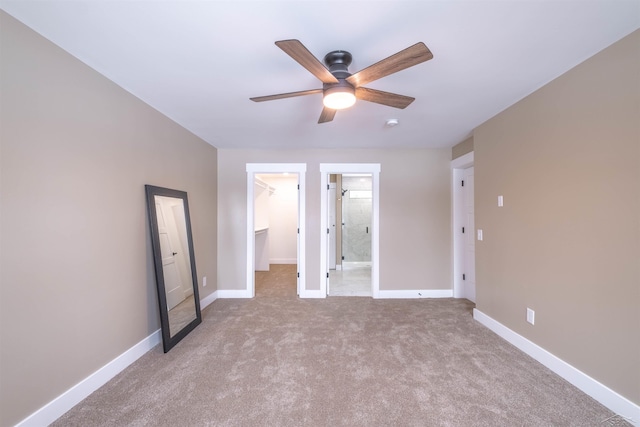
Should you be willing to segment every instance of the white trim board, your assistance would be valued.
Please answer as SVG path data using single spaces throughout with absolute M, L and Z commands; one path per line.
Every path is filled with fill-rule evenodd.
M 463 292 L 462 274 L 464 269 L 463 263 L 464 255 L 464 238 L 458 231 L 462 227 L 464 219 L 460 215 L 460 207 L 464 202 L 464 193 L 457 184 L 462 180 L 465 169 L 474 165 L 474 152 L 471 152 L 452 160 L 451 165 L 451 204 L 451 221 L 452 227 L 451 231 L 452 239 L 452 281 L 453 297 L 458 298 L 464 297 Z
M 16 427 L 25 427 L 49 425 L 57 419 L 110 380 L 161 342 L 162 337 L 160 328 L 147 337 L 65 392 L 17 424 Z M 218 299 L 218 290 L 200 300 L 202 310 Z
M 270 264 L 278 264 L 289 265 L 293 265 L 297 264 L 297 259 L 293 258 L 271 258 L 269 261 Z
M 433 298 L 449 298 L 453 297 L 453 291 L 450 289 L 444 289 L 440 290 L 379 290 L 376 299 L 410 299 Z
M 299 297 L 302 298 L 308 298 L 312 299 L 317 298 L 326 298 L 326 292 L 324 295 L 321 290 L 313 290 L 301 289 L 301 291 Z
M 81 401 L 106 383 L 154 347 L 161 343 L 161 331 L 157 330 L 147 337 L 65 392 L 32 414 L 16 425 L 16 427 L 38 427 L 51 424 Z
M 246 289 L 235 290 L 225 289 L 220 289 L 217 291 L 217 297 L 222 299 L 225 298 L 253 298 L 252 293 Z
M 640 407 L 617 393 L 536 344 L 523 337 L 477 309 L 473 309 L 473 318 L 491 330 L 504 339 L 545 366 L 558 375 L 617 414 L 623 417 L 634 426 L 640 426 Z
M 218 298 L 218 291 L 214 291 L 213 293 L 205 297 L 200 300 L 201 310 L 205 308 L 212 303 Z

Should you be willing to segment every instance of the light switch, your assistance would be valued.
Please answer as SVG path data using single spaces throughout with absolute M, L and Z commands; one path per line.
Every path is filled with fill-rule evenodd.
M 207 286 L 207 277 L 205 276 L 203 276 L 203 281 L 202 279 L 203 287 L 205 287 Z
M 482 241 L 483 239 L 483 233 L 482 229 L 478 229 L 477 232 L 477 239 L 478 241 Z
M 499 196 L 498 197 L 498 207 L 503 207 L 503 196 L 501 195 Z

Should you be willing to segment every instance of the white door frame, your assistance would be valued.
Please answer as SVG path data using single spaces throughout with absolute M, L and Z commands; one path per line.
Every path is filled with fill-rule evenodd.
M 246 230 L 247 236 L 247 251 L 246 282 L 245 297 L 252 298 L 255 296 L 255 238 L 254 183 L 256 174 L 265 173 L 296 173 L 298 176 L 298 184 L 299 188 L 298 199 L 298 225 L 299 231 L 298 235 L 297 256 L 298 271 L 299 275 L 297 280 L 298 294 L 301 296 L 306 288 L 305 279 L 305 204 L 305 183 L 306 163 L 246 163 L 247 179 L 247 226 Z
M 464 272 L 464 254 L 465 246 L 464 237 L 461 230 L 465 222 L 462 213 L 465 205 L 463 188 L 459 184 L 463 178 L 464 174 L 464 169 L 474 166 L 474 153 L 470 152 L 453 160 L 451 164 L 452 178 L 451 182 L 452 188 L 452 256 L 453 261 L 452 266 L 452 280 L 453 294 L 454 298 L 464 298 L 464 285 L 462 279 L 462 275 Z
M 329 237 L 330 243 L 328 249 L 328 257 L 329 269 L 336 269 L 337 265 L 336 258 L 336 246 L 337 244 L 336 239 L 337 235 L 336 210 L 336 183 L 331 182 L 329 185 L 329 192 L 331 196 L 328 200 L 328 212 L 327 210 L 328 220 L 333 217 L 333 224 L 329 223 L 328 225 L 329 229 Z
M 328 202 L 328 194 L 329 174 L 337 174 L 364 173 L 372 175 L 372 267 L 371 275 L 372 285 L 372 298 L 379 298 L 379 187 L 380 164 L 352 163 L 344 163 L 332 164 L 320 163 L 321 181 L 320 232 L 321 231 L 320 246 L 320 298 L 325 298 L 327 295 L 327 283 L 329 271 L 327 241 L 328 220 L 327 216 Z

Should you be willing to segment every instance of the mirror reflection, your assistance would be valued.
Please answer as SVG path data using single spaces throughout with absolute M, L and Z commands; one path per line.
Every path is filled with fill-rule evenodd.
M 147 185 L 146 187 L 155 266 L 164 349 L 165 353 L 201 322 L 193 248 L 187 198 L 185 192 Z
M 171 337 L 196 318 L 192 284 L 193 280 L 190 265 L 190 259 L 188 251 L 187 234 L 185 218 L 184 204 L 182 199 L 155 195 L 155 200 L 162 265 L 167 309 L 169 313 L 170 335 Z

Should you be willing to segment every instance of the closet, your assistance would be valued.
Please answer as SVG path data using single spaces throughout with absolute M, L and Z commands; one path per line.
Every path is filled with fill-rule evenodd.
M 269 245 L 269 217 L 270 211 L 269 198 L 275 189 L 265 182 L 257 178 L 254 180 L 254 204 L 255 252 L 255 271 L 269 271 L 270 258 Z

